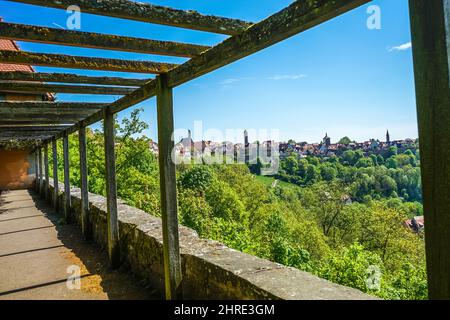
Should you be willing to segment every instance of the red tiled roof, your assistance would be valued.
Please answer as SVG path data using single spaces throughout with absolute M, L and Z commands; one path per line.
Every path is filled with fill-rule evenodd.
M 33 68 L 29 65 L 25 65 L 11 64 L 0 63 L 0 71 L 3 72 L 17 71 L 30 72 L 34 72 Z M 16 41 L 10 40 L 0 39 L 0 50 L 20 51 L 20 49 L 16 43 L 14 42 Z

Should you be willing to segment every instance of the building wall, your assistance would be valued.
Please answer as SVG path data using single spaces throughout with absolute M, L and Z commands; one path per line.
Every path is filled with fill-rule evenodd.
M 35 174 L 34 157 L 31 156 L 27 150 L 11 150 L 13 151 L 0 150 L 0 190 L 22 189 L 31 188 L 35 180 Z

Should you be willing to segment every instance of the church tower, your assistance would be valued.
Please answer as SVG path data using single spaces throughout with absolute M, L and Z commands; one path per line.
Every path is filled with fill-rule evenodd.
M 386 143 L 388 143 L 389 145 L 390 141 L 390 137 L 389 132 L 387 129 L 386 138 Z
M 329 147 L 331 144 L 331 138 L 327 136 L 329 135 L 326 133 L 325 137 L 323 139 L 323 144 L 327 147 Z
M 248 133 L 246 129 L 244 132 L 244 141 L 245 157 L 245 162 L 248 166 L 249 162 L 249 144 Z

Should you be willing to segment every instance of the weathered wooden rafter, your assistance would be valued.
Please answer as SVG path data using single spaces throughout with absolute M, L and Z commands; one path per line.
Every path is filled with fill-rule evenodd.
M 52 121 L 51 123 L 66 123 L 67 121 L 72 122 L 78 122 L 86 118 L 86 114 L 64 114 L 50 115 L 30 113 L 23 113 L 19 114 L 1 114 L 2 121 L 28 121 L 34 123 L 41 123 L 41 121 Z
M 14 72 L 0 72 L 0 80 L 9 81 L 30 81 L 45 82 L 68 83 L 90 84 L 105 85 L 111 85 L 136 87 L 142 85 L 151 80 L 152 79 L 134 79 L 115 77 L 102 77 L 86 76 L 64 73 L 36 73 L 16 71 Z
M 20 125 L 22 126 L 4 125 L 0 125 L 0 132 L 6 131 L 11 132 L 9 131 L 20 132 L 26 132 L 31 131 L 35 132 L 39 131 L 52 132 L 56 132 L 64 130 L 68 128 L 68 126 L 59 126 L 61 125 L 55 126 L 48 125 L 42 126 L 36 126 L 34 125 L 30 126 L 26 126 Z
M 119 87 L 97 86 L 81 85 L 72 85 L 50 84 L 39 83 L 25 82 L 8 82 L 0 81 L 0 92 L 27 93 L 44 94 L 49 92 L 56 93 L 90 94 L 111 95 L 125 95 L 134 91 L 135 89 L 131 88 Z
M 21 125 L 25 126 L 34 125 L 67 125 L 71 127 L 69 129 L 73 127 L 79 120 L 55 119 L 50 120 L 47 118 L 48 119 L 40 120 L 33 119 L 23 120 L 12 119 L 8 120 L 0 120 L 0 125 L 7 125 L 16 126 Z
M 147 73 L 151 73 L 155 74 L 164 73 L 172 69 L 178 65 L 174 64 L 146 61 L 127 60 L 107 58 L 89 57 L 65 55 L 61 54 L 39 53 L 20 51 L 0 50 L 0 59 L 1 63 L 30 65 L 65 68 L 86 69 L 124 72 Z
M 7 137 L 26 136 L 32 137 L 39 136 L 52 136 L 59 132 L 55 131 L 4 131 L 0 129 L 0 136 L 4 137 L 9 136 Z
M 220 17 L 209 15 L 203 15 L 195 11 L 186 11 L 144 3 L 125 0 L 91 1 L 93 0 L 77 0 L 75 4 L 80 7 L 83 12 L 100 15 L 152 23 L 210 32 L 231 35 L 235 35 L 241 33 L 253 24 L 240 20 Z M 74 4 L 73 0 L 8 0 L 10 1 L 19 2 L 67 10 L 69 6 Z
M 0 22 L 0 38 L 6 39 L 64 45 L 82 47 L 101 49 L 164 55 L 184 57 L 194 57 L 211 48 L 210 47 L 199 45 L 165 41 L 152 40 L 146 39 L 94 33 L 34 26 L 10 23 Z
M 46 135 L 42 136 L 0 136 L 0 141 L 18 140 L 23 141 L 42 141 L 42 142 L 50 139 L 54 136 L 51 135 Z
M 371 1 L 372 0 L 342 0 L 338 1 L 328 0 L 318 1 L 297 1 L 286 8 L 249 28 L 240 34 L 229 38 L 218 45 L 198 56 L 193 58 L 167 73 L 169 87 L 175 87 L 240 59 L 320 24 Z M 156 80 L 152 80 L 133 92 L 119 99 L 111 104 L 111 110 L 116 113 L 156 95 L 157 84 Z M 102 113 L 96 113 L 83 121 L 83 125 L 89 125 L 102 119 Z M 68 131 L 73 132 L 77 130 L 77 125 Z
M 109 104 L 101 103 L 92 103 L 70 102 L 52 102 L 30 101 L 0 101 L 0 108 L 25 108 L 29 109 L 34 108 L 53 108 L 58 109 L 69 108 L 92 109 L 96 110 L 106 106 Z

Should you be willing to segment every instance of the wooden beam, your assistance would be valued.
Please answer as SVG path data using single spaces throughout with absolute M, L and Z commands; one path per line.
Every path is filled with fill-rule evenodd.
M 27 81 L 46 82 L 89 84 L 106 85 L 111 85 L 136 87 L 140 86 L 153 79 L 136 79 L 116 77 L 102 77 L 86 76 L 64 73 L 36 73 L 16 71 L 12 72 L 0 72 L 0 80 L 9 81 Z
M 69 157 L 69 141 L 68 136 L 66 133 L 63 137 L 63 155 L 64 177 L 64 219 L 66 223 L 70 223 L 71 217 L 70 218 L 71 210 L 71 205 L 70 182 L 70 173 L 69 168 L 70 164 Z
M 13 82 L 0 82 L 0 92 L 26 93 L 43 94 L 50 92 L 55 93 L 89 94 L 112 95 L 125 95 L 134 91 L 136 89 L 130 88 L 118 87 L 98 86 L 76 85 L 47 84 L 41 83 Z
M 103 111 L 104 115 L 104 130 L 105 152 L 106 182 L 107 206 L 108 239 L 108 250 L 110 262 L 112 268 L 117 268 L 120 264 L 119 230 L 117 203 L 117 190 L 115 166 L 115 149 L 114 116 L 109 108 L 105 108 Z
M 58 213 L 59 205 L 59 200 L 58 202 L 59 196 L 59 192 L 58 171 L 58 166 L 57 145 L 57 141 L 56 139 L 52 139 L 52 147 L 53 167 L 53 184 L 54 188 L 53 201 L 53 207 L 56 213 L 57 211 Z
M 150 73 L 157 74 L 166 72 L 176 67 L 176 64 L 165 63 L 146 61 L 126 60 L 106 58 L 75 56 L 59 54 L 41 53 L 37 53 L 21 51 L 0 50 L 0 61 L 3 63 L 53 67 L 64 68 L 85 69 L 111 71 L 145 73 Z
M 272 16 L 251 27 L 241 34 L 228 39 L 197 57 L 186 62 L 175 69 L 168 73 L 168 82 L 170 87 L 175 87 L 200 76 L 236 61 L 309 29 L 351 10 L 370 1 L 370 0 L 323 0 L 319 1 L 296 1 L 286 8 Z
M 40 115 L 45 114 L 49 118 L 56 116 L 63 116 L 68 115 L 77 116 L 81 117 L 88 116 L 94 113 L 96 110 L 91 109 L 75 108 L 28 108 L 30 109 L 24 108 L 17 108 L 5 107 L 0 109 L 0 114 L 4 121 L 3 115 L 7 116 L 7 118 L 14 118 L 16 117 Z
M 21 132 L 26 131 L 24 132 L 30 131 L 35 132 L 35 131 L 56 132 L 62 131 L 69 128 L 71 127 L 67 125 L 66 126 L 62 126 L 58 125 L 59 126 L 47 125 L 38 126 L 32 125 L 22 125 L 18 126 L 10 125 L 0 125 L 0 132 L 3 131 L 10 131 Z
M 0 125 L 41 125 L 45 124 L 54 125 L 69 125 L 71 130 L 73 125 L 74 125 L 80 120 L 74 120 L 56 119 L 58 120 L 52 119 L 54 120 L 47 119 L 38 121 L 38 120 L 33 119 L 23 120 L 11 119 L 9 120 L 0 120 Z
M 168 87 L 167 79 L 166 75 L 159 75 L 158 80 L 157 113 L 158 129 L 159 162 L 160 182 L 161 208 L 163 239 L 164 267 L 165 275 L 165 291 L 167 300 L 182 299 L 182 289 L 181 284 L 182 278 L 178 226 L 177 192 L 176 187 L 176 172 L 175 163 L 171 156 L 174 148 L 174 144 L 172 137 L 174 130 L 172 89 Z
M 45 176 L 44 191 L 44 197 L 48 202 L 50 193 L 49 192 L 49 170 L 48 151 L 48 143 L 45 143 L 44 146 L 44 172 Z
M 88 0 L 77 0 L 77 5 L 86 13 L 108 16 L 119 18 L 139 21 L 197 30 L 230 35 L 235 35 L 240 33 L 253 24 L 240 20 L 201 14 L 195 11 L 186 11 L 145 3 L 123 0 L 94 1 Z M 68 6 L 73 4 L 73 0 L 9 0 L 19 2 L 67 10 Z
M 51 102 L 29 101 L 0 101 L 0 108 L 29 108 L 27 109 L 36 108 L 47 108 L 64 109 L 68 109 L 72 108 L 77 109 L 77 108 L 82 109 L 100 109 L 107 106 L 109 104 L 101 103 L 95 103 L 63 102 Z
M 91 48 L 100 49 L 163 55 L 183 57 L 194 57 L 211 48 L 207 46 L 166 41 L 151 40 L 147 39 L 113 35 L 51 28 L 2 22 L 0 24 L 0 38 L 14 40 L 63 45 Z
M 87 159 L 86 132 L 86 128 L 82 126 L 79 130 L 79 147 L 80 167 L 81 207 L 81 218 L 82 232 L 86 240 L 91 240 L 91 225 L 89 213 L 88 183 Z
M 168 72 L 168 83 L 171 88 L 175 87 L 249 55 L 311 28 L 371 1 L 372 0 L 342 0 L 338 1 L 328 0 L 302 2 L 297 1 L 279 12 L 245 30 L 242 34 L 230 38 L 209 50 Z M 112 103 L 111 108 L 115 114 L 133 105 L 141 102 L 156 95 L 157 81 L 153 80 L 148 82 L 142 87 Z M 99 112 L 91 116 L 84 121 L 85 125 L 89 125 L 100 120 L 103 115 Z
M 425 242 L 426 248 L 428 283 L 428 293 L 430 299 L 450 299 L 450 150 L 447 145 L 450 137 L 450 2 L 446 0 L 427 1 L 417 0 L 409 0 L 416 95 L 419 133 L 424 212 L 426 224 Z
M 7 115 L 9 114 L 2 114 L 0 111 L 0 116 L 3 122 L 10 121 L 8 122 L 13 123 L 16 121 L 28 121 L 32 123 L 45 121 L 51 119 L 54 123 L 61 122 L 59 123 L 74 122 L 78 122 L 86 118 L 88 114 L 73 114 L 68 113 L 55 115 L 56 114 L 48 115 L 40 115 L 36 113 L 27 113 L 13 114 Z
M 17 131 L 6 131 L 0 130 L 0 136 L 3 137 L 27 137 L 46 136 L 53 136 L 57 134 L 57 132 L 51 131 L 31 131 L 23 132 Z

